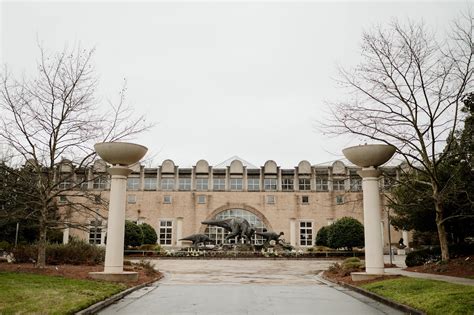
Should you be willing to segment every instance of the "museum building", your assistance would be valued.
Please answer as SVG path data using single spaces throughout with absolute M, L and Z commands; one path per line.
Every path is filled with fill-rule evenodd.
M 363 222 L 362 187 L 362 180 L 358 174 L 356 166 L 338 161 L 322 165 L 313 165 L 304 160 L 293 168 L 281 168 L 275 161 L 270 160 L 260 167 L 255 166 L 238 157 L 234 157 L 213 167 L 205 160 L 198 161 L 194 166 L 185 168 L 177 166 L 172 160 L 165 160 L 158 168 L 147 168 L 138 164 L 131 166 L 133 171 L 127 181 L 126 218 L 137 223 L 147 223 L 154 227 L 158 235 L 158 243 L 164 247 L 174 248 L 189 245 L 180 239 L 191 234 L 203 233 L 208 235 L 218 243 L 224 242 L 225 232 L 222 228 L 203 225 L 202 221 L 212 219 L 222 219 L 230 217 L 241 217 L 246 219 L 259 231 L 268 231 L 283 232 L 285 241 L 298 248 L 313 247 L 317 231 L 322 227 L 331 224 L 340 217 L 349 216 Z M 106 204 L 100 200 L 109 200 L 109 181 L 105 163 L 99 159 L 83 174 L 87 179 L 80 188 L 97 195 L 95 205 L 96 211 L 106 217 L 107 213 Z M 88 226 L 88 230 L 69 228 L 64 234 L 66 239 L 70 235 L 86 239 L 93 244 L 105 244 L 106 220 L 86 215 L 79 219 Z M 382 167 L 383 175 L 380 179 L 380 196 L 382 204 L 382 226 L 384 247 L 388 247 L 388 230 L 385 191 L 389 189 L 399 175 L 397 167 Z M 391 229 L 391 240 L 399 240 L 401 232 Z M 261 243 L 262 239 L 255 237 L 252 242 Z M 65 200 L 60 197 L 59 204 Z

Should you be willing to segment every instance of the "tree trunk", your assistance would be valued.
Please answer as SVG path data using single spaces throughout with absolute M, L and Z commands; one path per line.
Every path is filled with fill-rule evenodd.
M 47 241 L 46 237 L 47 229 L 46 224 L 44 220 L 40 220 L 39 225 L 39 235 L 38 246 L 37 267 L 40 268 L 44 268 L 46 264 L 46 247 Z
M 436 221 L 437 229 L 439 240 L 441 252 L 441 259 L 444 261 L 448 261 L 450 257 L 449 254 L 449 250 L 446 231 L 443 220 L 443 205 L 437 200 L 435 200 Z

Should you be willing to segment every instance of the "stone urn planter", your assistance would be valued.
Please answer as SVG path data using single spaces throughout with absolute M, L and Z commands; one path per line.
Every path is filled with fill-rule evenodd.
M 133 164 L 138 162 L 146 153 L 148 149 L 144 146 L 132 143 L 122 142 L 105 142 L 101 143 L 98 143 L 93 146 L 98 155 L 105 161 L 113 165 L 122 165 L 124 166 Z
M 392 157 L 396 150 L 394 146 L 382 144 L 366 144 L 364 145 L 354 146 L 343 149 L 343 153 L 346 158 L 351 162 L 356 165 L 364 168 L 369 167 L 377 167 L 387 162 Z

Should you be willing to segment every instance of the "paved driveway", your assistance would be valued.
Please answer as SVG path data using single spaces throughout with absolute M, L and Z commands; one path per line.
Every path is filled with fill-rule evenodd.
M 165 274 L 165 278 L 152 286 L 136 291 L 100 313 L 103 314 L 295 314 L 402 314 L 396 311 L 351 291 L 339 287 L 326 284 L 316 276 L 318 272 L 327 268 L 333 262 L 317 260 L 154 260 L 156 268 Z

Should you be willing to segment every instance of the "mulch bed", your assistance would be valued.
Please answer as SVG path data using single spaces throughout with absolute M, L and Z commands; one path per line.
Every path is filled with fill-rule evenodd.
M 355 286 L 360 286 L 366 284 L 383 280 L 399 278 L 403 276 L 397 275 L 391 275 L 381 276 L 373 279 L 354 282 L 352 280 L 350 275 L 346 276 L 332 273 L 325 271 L 324 276 L 336 282 L 340 282 L 348 284 Z
M 465 257 L 450 259 L 448 263 L 443 263 L 439 262 L 431 263 L 420 266 L 407 267 L 405 270 L 409 271 L 442 275 L 458 277 L 473 278 L 474 276 L 474 255 Z
M 0 271 L 17 272 L 30 273 L 54 276 L 61 276 L 69 278 L 92 280 L 89 276 L 89 272 L 102 271 L 104 267 L 100 265 L 91 266 L 87 265 L 49 265 L 44 268 L 36 268 L 32 263 L 0 263 Z M 155 280 L 159 280 L 163 275 L 159 272 L 152 274 L 148 273 L 145 269 L 139 266 L 124 266 L 124 271 L 134 271 L 139 273 L 138 281 L 134 282 L 126 282 L 127 287 L 131 287 Z

